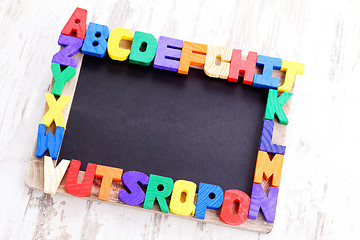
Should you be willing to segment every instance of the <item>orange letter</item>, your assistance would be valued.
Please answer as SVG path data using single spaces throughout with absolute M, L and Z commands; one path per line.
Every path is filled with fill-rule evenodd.
M 279 187 L 280 183 L 282 167 L 284 155 L 279 154 L 275 154 L 275 155 L 271 161 L 268 153 L 263 151 L 259 151 L 258 153 L 255 172 L 254 180 L 254 184 L 255 183 L 261 184 L 263 175 L 267 181 L 272 175 L 273 177 L 272 182 L 272 186 L 277 187 Z
M 191 65 L 195 65 L 201 67 L 203 67 L 206 59 L 207 45 L 195 43 L 184 41 L 180 60 L 179 64 L 178 73 L 183 74 L 188 74 L 189 66 Z
M 102 181 L 99 193 L 98 199 L 102 200 L 107 201 L 110 193 L 112 182 L 113 181 L 121 181 L 121 177 L 123 172 L 123 169 L 100 165 L 97 165 L 95 176 L 97 177 L 101 177 Z

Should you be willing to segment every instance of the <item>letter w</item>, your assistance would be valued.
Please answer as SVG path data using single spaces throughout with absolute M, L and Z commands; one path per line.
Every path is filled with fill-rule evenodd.
M 61 145 L 63 139 L 64 133 L 64 127 L 60 127 L 60 126 L 56 127 L 55 137 L 51 132 L 46 133 L 46 128 L 47 128 L 45 124 L 39 124 L 38 130 L 38 134 L 36 152 L 36 157 L 38 158 L 42 158 L 47 150 L 48 150 L 51 157 L 55 160 L 57 159 Z

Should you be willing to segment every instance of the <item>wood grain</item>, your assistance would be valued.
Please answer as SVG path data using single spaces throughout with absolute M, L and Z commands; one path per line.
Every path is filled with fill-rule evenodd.
M 56 166 L 51 157 L 47 156 L 46 155 L 43 159 L 43 166 L 44 170 L 43 175 L 43 182 L 44 186 L 43 188 L 45 193 L 51 194 L 55 194 L 57 190 L 59 185 L 63 178 L 67 170 L 68 166 L 70 162 L 69 160 L 64 160 Z
M 264 233 L 268 233 L 272 228 L 272 224 L 266 222 L 263 218 L 259 218 L 255 220 L 250 219 L 244 224 L 237 226 L 233 226 L 225 224 L 219 219 L 220 209 L 216 211 L 211 210 L 210 217 L 206 217 L 204 220 L 205 222 L 210 223 L 220 224 L 226 226 L 236 227 L 240 229 L 244 229 L 257 232 Z M 73 98 L 76 88 L 76 84 L 78 80 L 79 75 L 79 71 L 78 71 L 81 67 L 82 58 L 80 52 L 76 56 L 79 62 L 79 67 L 77 68 L 77 72 L 74 78 L 69 81 L 63 88 L 63 94 L 67 93 L 69 95 Z M 72 105 L 72 100 L 66 107 L 63 111 L 64 120 L 66 123 L 71 110 L 68 108 Z M 28 185 L 38 189 L 41 185 L 41 183 L 36 183 L 28 179 L 29 178 L 34 176 L 27 174 L 27 178 L 26 182 L 33 182 L 33 185 Z M 280 78 L 283 82 L 284 73 L 280 71 L 274 70 L 274 76 Z M 98 194 L 91 194 L 90 199 L 97 200 L 100 193 L 100 189 L 93 190 Z M 109 197 L 108 202 L 114 203 L 118 201 L 117 195 L 113 198 Z M 254 73 L 261 73 L 261 69 L 257 69 Z M 204 67 L 198 66 L 200 70 L 204 70 Z M 105 197 L 101 194 L 103 200 L 108 199 Z M 54 84 L 54 78 L 51 84 L 52 88 Z M 29 172 L 38 172 L 37 170 L 33 170 Z M 35 178 L 39 180 L 44 181 L 38 177 Z M 116 189 L 117 193 L 121 189 Z M 283 136 L 286 134 L 277 134 Z M 35 156 L 32 156 L 32 159 L 35 159 Z M 31 163 L 29 167 L 38 165 L 31 165 Z M 268 191 L 267 187 L 264 191 Z M 59 191 L 59 193 L 63 193 L 63 191 Z M 227 60 L 226 54 L 224 56 Z M 275 128 L 274 130 L 274 137 L 275 135 Z M 205 55 L 204 57 L 204 63 L 205 61 Z M 190 219 L 196 219 L 195 217 Z M 125 188 L 121 188 L 122 190 Z M 81 173 L 84 174 L 84 172 Z M 168 203 L 169 206 L 169 200 Z
M 272 224 L 266 222 L 263 218 L 259 218 L 255 220 L 248 219 L 247 224 L 243 224 L 238 226 L 233 226 L 225 224 L 219 219 L 220 209 L 216 211 L 212 210 L 207 211 L 214 211 L 208 215 L 212 216 L 204 219 L 205 222 L 210 223 L 221 224 L 224 226 L 238 227 L 240 229 L 244 229 L 257 232 L 264 233 L 268 233 L 272 228 Z M 72 87 L 75 87 L 69 95 L 73 96 L 74 95 L 76 83 L 71 84 L 65 85 L 63 92 L 70 92 Z M 100 197 L 106 201 L 107 197 L 105 197 L 100 193 L 100 189 L 93 190 L 98 193 L 96 195 L 92 193 L 90 197 L 92 199 L 97 200 L 99 194 L 102 196 Z M 65 122 L 67 122 L 68 117 L 70 113 L 70 109 L 66 107 L 63 112 Z M 275 71 L 274 75 L 281 78 L 284 74 L 279 71 Z M 118 201 L 117 195 L 112 199 L 109 197 L 108 201 L 113 203 Z M 34 186 L 34 188 L 39 188 L 41 185 L 41 183 L 34 183 L 28 186 Z M 27 178 L 26 182 L 34 182 L 28 179 L 29 178 L 33 177 L 33 173 L 32 175 L 27 174 Z M 79 74 L 77 73 L 75 77 L 70 81 L 77 82 Z M 79 58 L 79 65 L 82 61 L 82 58 Z M 41 181 L 43 180 L 38 177 L 35 178 Z M 30 172 L 38 172 L 36 169 Z M 36 159 L 33 155 L 31 159 Z M 29 167 L 38 165 L 31 165 L 31 163 Z M 264 190 L 268 192 L 268 188 Z M 63 193 L 63 190 L 58 192 Z M 53 80 L 52 85 L 53 87 L 54 82 Z M 68 107 L 72 102 L 67 105 Z M 260 72 L 259 68 L 257 72 Z M 117 192 L 121 189 L 117 189 Z M 190 219 L 196 219 L 195 217 Z M 203 70 L 203 68 L 199 68 Z M 122 190 L 125 188 L 121 188 Z M 81 173 L 84 174 L 84 172 Z M 168 204 L 169 206 L 169 201 Z M 127 206 L 129 205 L 124 205 Z M 174 215 L 177 216 L 179 215 Z
M 212 45 L 208 46 L 206 56 L 204 68 L 204 72 L 209 76 L 214 78 L 218 78 L 227 79 L 229 73 L 231 57 L 231 49 L 230 49 L 226 47 L 212 46 L 210 46 Z
M 358 239 L 360 232 L 357 210 L 358 200 L 354 195 L 354 185 L 358 180 L 359 161 L 356 157 L 360 132 L 358 127 L 359 79 L 360 68 L 359 21 L 360 1 L 341 1 L 329 0 L 263 1 L 232 0 L 228 1 L 165 1 L 117 0 L 101 1 L 97 0 L 75 1 L 65 0 L 60 4 L 56 1 L 18 1 L 0 0 L 0 71 L 2 79 L 0 87 L 0 175 L 7 181 L 11 178 L 11 183 L 2 187 L 2 194 L 9 197 L 1 198 L 0 239 L 108 239 L 120 236 L 125 239 L 235 239 L 239 240 L 304 239 Z M 284 108 L 289 104 L 293 105 L 289 118 L 287 140 L 281 136 L 274 136 L 273 143 L 287 145 L 284 162 L 275 223 L 272 232 L 266 235 L 162 214 L 158 212 L 140 211 L 136 208 L 110 205 L 106 203 L 59 194 L 53 195 L 44 194 L 42 190 L 29 189 L 24 183 L 30 157 L 35 149 L 37 130 L 46 102 L 43 93 L 51 91 L 49 79 L 53 78 L 50 67 L 51 58 L 58 50 L 57 40 L 61 30 L 77 6 L 88 10 L 88 21 L 106 25 L 111 29 L 122 27 L 147 32 L 157 36 L 165 36 L 212 45 L 241 49 L 245 56 L 250 51 L 291 61 L 305 63 L 304 75 L 296 77 L 294 94 Z M 71 80 L 66 85 L 77 83 Z
M 156 201 L 154 205 L 153 210 L 148 210 L 141 207 L 143 206 L 133 206 L 124 204 L 118 200 L 118 194 L 119 190 L 126 190 L 122 182 L 113 182 L 112 186 L 110 190 L 109 196 L 107 201 L 112 204 L 121 205 L 146 211 L 155 211 L 160 214 L 175 216 L 183 218 L 191 219 L 196 221 L 215 224 L 229 227 L 236 228 L 258 232 L 263 233 L 267 233 L 271 231 L 273 224 L 265 222 L 263 218 L 260 213 L 257 220 L 253 220 L 249 219 L 243 224 L 238 226 L 226 225 L 219 219 L 220 210 L 214 210 L 208 209 L 204 220 L 199 219 L 191 217 L 177 215 L 170 212 L 168 213 L 162 213 Z M 44 176 L 43 165 L 43 161 L 35 159 L 30 162 L 27 172 L 26 184 L 31 188 L 43 189 Z M 99 201 L 98 196 L 101 184 L 101 178 L 95 177 L 95 178 L 90 197 L 84 198 L 90 200 Z M 69 195 L 65 190 L 64 185 L 65 185 L 66 175 L 58 188 L 57 193 Z M 79 175 L 80 182 L 84 178 L 85 172 L 80 170 Z M 170 199 L 166 199 L 169 206 Z M 196 196 L 195 199 L 196 202 Z

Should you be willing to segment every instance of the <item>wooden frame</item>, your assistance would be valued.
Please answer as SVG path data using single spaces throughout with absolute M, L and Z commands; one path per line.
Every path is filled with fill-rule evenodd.
M 189 216 L 190 217 L 181 217 L 203 222 L 215 224 L 232 227 L 240 229 L 253 231 L 261 233 L 267 233 L 271 231 L 274 225 L 265 221 L 261 212 L 256 220 L 247 219 L 245 223 L 237 226 L 234 226 L 223 223 L 219 218 L 220 210 L 212 210 L 208 209 L 204 220 L 199 219 Z M 31 158 L 27 172 L 26 181 L 27 185 L 31 188 L 43 189 L 44 175 L 43 159 L 37 159 L 34 152 Z M 63 113 L 64 120 L 66 125 L 69 115 L 73 98 L 80 72 L 83 55 L 84 54 L 78 53 L 73 57 L 78 59 L 79 63 L 75 77 L 65 84 L 62 94 L 71 96 L 71 102 L 64 108 Z M 158 205 L 156 203 L 153 210 L 147 210 L 139 206 L 136 207 L 124 204 L 120 202 L 117 196 L 119 190 L 125 188 L 121 181 L 113 183 L 108 202 L 115 204 L 142 209 L 148 211 L 155 211 L 158 213 L 180 216 L 173 213 L 162 213 L 159 209 Z M 275 123 L 272 143 L 285 145 L 286 130 L 286 126 L 279 124 L 276 120 Z M 101 178 L 95 177 L 94 183 L 92 187 L 91 195 L 85 199 L 98 201 L 98 195 L 101 182 Z M 285 72 L 274 70 L 272 76 L 280 78 L 280 86 L 284 81 Z M 271 185 L 272 177 L 268 180 L 263 179 L 262 186 L 266 193 L 268 192 Z M 69 194 L 65 191 L 64 186 L 66 177 L 65 175 L 57 191 L 62 194 Z M 284 111 L 288 116 L 290 111 L 291 99 L 290 101 L 284 105 Z M 78 181 L 82 180 L 84 175 L 84 171 L 80 171 Z M 48 112 L 48 106 L 46 105 L 44 113 Z M 257 69 L 256 73 L 261 73 L 261 69 Z M 53 87 L 54 79 L 52 79 L 51 89 Z M 54 127 L 53 124 L 50 129 Z M 293 85 L 291 93 L 294 87 Z

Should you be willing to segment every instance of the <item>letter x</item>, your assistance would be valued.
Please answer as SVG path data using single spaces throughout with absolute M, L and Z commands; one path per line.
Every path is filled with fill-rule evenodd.
M 40 123 L 41 124 L 45 124 L 48 128 L 55 120 L 55 125 L 58 127 L 64 127 L 65 129 L 65 124 L 63 119 L 62 112 L 63 109 L 67 104 L 70 101 L 71 97 L 67 95 L 61 95 L 59 99 L 57 101 L 52 93 L 45 93 L 45 97 L 47 101 L 49 108 L 48 112 L 45 114 Z

